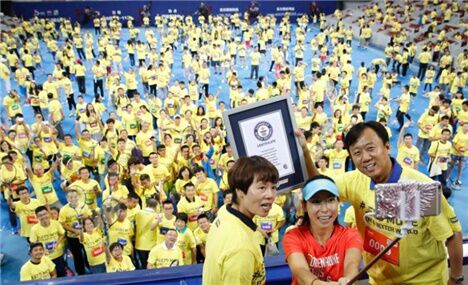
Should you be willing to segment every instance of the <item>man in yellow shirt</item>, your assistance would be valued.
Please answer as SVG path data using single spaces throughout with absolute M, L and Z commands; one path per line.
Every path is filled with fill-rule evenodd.
M 210 229 L 211 225 L 211 224 L 206 214 L 200 214 L 197 218 L 198 227 L 194 230 L 194 234 L 197 246 L 197 262 L 199 263 L 203 263 L 206 256 L 206 250 L 205 252 L 206 243 L 206 239 Z
M 219 189 L 216 183 L 212 178 L 208 178 L 205 171 L 203 167 L 196 167 L 193 174 L 197 177 L 196 192 L 200 197 L 202 201 L 204 201 L 205 206 L 204 208 L 210 218 L 210 220 L 214 220 L 214 216 L 218 209 L 218 199 Z
M 458 190 L 462 184 L 460 180 L 464 162 L 465 163 L 468 156 L 468 123 L 466 123 L 460 128 L 459 128 L 453 140 L 452 157 L 449 167 L 447 171 L 447 178 L 450 178 L 450 175 L 454 167 L 457 166 L 458 168 L 456 179 L 454 183 L 452 183 L 452 188 Z
M 339 190 L 341 200 L 350 202 L 355 210 L 357 229 L 364 238 L 364 260 L 366 264 L 381 251 L 373 247 L 376 238 L 385 244 L 401 232 L 401 222 L 396 219 L 390 219 L 380 220 L 367 214 L 375 211 L 375 194 L 373 190 L 376 183 L 392 183 L 410 181 L 428 182 L 433 181 L 426 176 L 411 168 L 401 167 L 399 163 L 390 157 L 390 147 L 388 134 L 384 127 L 377 122 L 371 121 L 355 125 L 348 133 L 345 139 L 345 144 L 355 164 L 357 169 L 334 178 Z M 367 271 L 370 278 L 370 283 L 382 285 L 393 284 L 447 284 L 449 278 L 447 267 L 447 256 L 445 246 L 447 244 L 451 270 L 450 271 L 451 280 L 448 284 L 461 284 L 454 281 L 462 279 L 462 243 L 461 228 L 457 218 L 450 217 L 445 213 L 453 213 L 444 197 L 442 197 L 442 213 L 438 216 L 424 217 L 414 222 L 412 232 L 402 239 L 392 248 L 390 253 L 383 257 Z M 307 162 L 311 160 L 309 156 L 306 160 L 310 176 L 319 174 L 313 165 Z
M 178 237 L 178 232 L 174 229 L 169 229 L 165 235 L 165 241 L 153 247 L 150 252 L 148 260 L 147 269 L 160 268 L 184 265 L 183 252 L 176 244 Z
M 420 158 L 420 153 L 417 147 L 413 145 L 413 137 L 411 133 L 405 133 L 406 128 L 408 127 L 408 123 L 406 123 L 401 130 L 399 135 L 398 144 L 397 149 L 398 147 L 397 162 L 404 166 L 409 167 L 417 169 Z
M 11 90 L 8 94 L 8 96 L 5 96 L 3 100 L 3 104 L 5 107 L 7 118 L 10 119 L 12 125 L 15 124 L 15 115 L 18 114 L 22 114 L 21 102 L 19 97 L 15 90 Z
M 83 219 L 92 215 L 91 212 L 87 206 L 79 197 L 80 193 L 73 189 L 67 192 L 67 200 L 68 202 L 60 211 L 58 220 L 66 231 L 67 240 L 67 244 L 73 256 L 74 264 L 77 275 L 85 275 L 85 261 L 83 253 L 83 247 L 80 242 L 79 237 L 83 229 Z
M 449 140 L 451 133 L 450 129 L 446 128 L 441 131 L 440 139 L 433 141 L 428 151 L 428 153 L 431 158 L 431 164 L 437 164 L 440 168 L 442 173 L 430 178 L 440 181 L 443 186 L 447 186 L 447 175 L 446 177 L 448 167 L 448 163 L 450 159 L 450 154 L 452 150 L 452 144 Z
M 165 234 L 167 233 L 169 229 L 175 229 L 175 225 L 176 217 L 173 213 L 174 211 L 174 206 L 172 201 L 170 200 L 166 200 L 162 202 L 163 212 L 160 216 L 161 218 L 159 222 L 158 227 L 157 244 L 158 244 L 162 243 L 165 239 Z
M 63 119 L 64 119 L 64 114 L 62 105 L 58 99 L 59 98 L 54 98 L 52 93 L 48 93 L 47 98 L 48 96 L 49 102 L 49 108 L 50 120 L 49 118 L 50 123 L 54 126 L 57 131 L 57 138 L 61 139 L 62 141 L 64 138 L 64 132 L 61 124 Z
M 420 149 L 420 153 L 424 155 L 426 154 L 428 149 L 429 149 L 430 143 L 431 132 L 434 127 L 438 121 L 438 117 L 437 113 L 439 112 L 439 106 L 432 106 L 428 111 L 423 113 L 419 119 L 417 125 L 419 129 L 418 134 L 418 139 L 416 145 L 417 148 Z
M 40 206 L 40 202 L 34 198 L 30 198 L 30 194 L 28 188 L 24 186 L 19 186 L 16 191 L 17 191 L 20 200 L 14 203 L 10 195 L 8 202 L 10 209 L 14 211 L 18 216 L 20 220 L 20 235 L 26 238 L 29 243 L 29 238 L 31 229 L 38 221 L 35 213 L 35 209 Z
M 411 116 L 407 113 L 409 113 L 410 100 L 411 96 L 409 93 L 409 87 L 410 86 L 406 85 L 403 88 L 403 93 L 400 97 L 395 99 L 395 101 L 400 103 L 399 109 L 397 111 L 396 117 L 398 121 L 399 125 L 398 131 L 400 131 L 402 128 L 404 124 L 404 117 L 405 117 L 411 121 Z
M 32 243 L 41 242 L 46 250 L 46 256 L 50 258 L 55 265 L 58 277 L 66 277 L 66 264 L 64 258 L 64 246 L 63 242 L 65 237 L 65 231 L 59 222 L 50 218 L 50 214 L 48 208 L 45 206 L 39 206 L 35 211 L 39 223 L 33 226 L 31 230 L 30 241 Z
M 161 216 L 155 211 L 159 203 L 156 199 L 152 198 L 146 200 L 146 207 L 138 212 L 135 216 L 135 247 L 136 251 L 139 261 L 139 266 L 136 267 L 143 269 L 147 268 L 148 261 L 148 257 L 152 248 L 157 245 L 157 232 L 159 223 L 161 220 Z
M 43 280 L 47 279 L 56 278 L 57 274 L 55 270 L 55 264 L 46 256 L 44 256 L 44 247 L 42 243 L 39 242 L 30 244 L 29 249 L 29 255 L 32 257 L 21 267 L 20 274 L 20 281 Z

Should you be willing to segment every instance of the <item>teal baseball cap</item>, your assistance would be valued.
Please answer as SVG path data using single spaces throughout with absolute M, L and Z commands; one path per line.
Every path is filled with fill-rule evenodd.
M 315 194 L 321 191 L 326 191 L 339 198 L 339 194 L 338 189 L 335 183 L 329 178 L 325 176 L 320 176 L 322 177 L 317 177 L 312 179 L 307 182 L 306 183 L 302 189 L 302 195 L 304 200 L 306 201 L 313 197 Z

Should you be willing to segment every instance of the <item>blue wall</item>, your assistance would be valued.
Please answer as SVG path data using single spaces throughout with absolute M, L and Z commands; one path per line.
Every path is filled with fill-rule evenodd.
M 82 24 L 85 19 L 85 15 L 84 11 L 85 7 L 89 7 L 96 11 L 101 15 L 108 16 L 124 16 L 131 15 L 135 20 L 135 24 L 140 24 L 140 15 L 143 5 L 151 4 L 151 22 L 156 14 L 167 15 L 173 14 L 186 15 L 194 15 L 200 6 L 201 1 L 176 1 L 158 0 L 155 1 L 65 1 L 27 2 L 13 2 L 12 7 L 17 16 L 22 16 L 26 19 L 32 18 L 36 12 L 41 17 L 53 19 L 57 19 L 61 17 L 69 18 L 73 21 L 78 21 Z M 310 12 L 310 7 L 313 1 L 275 1 L 261 0 L 256 2 L 258 2 L 261 14 L 273 14 L 278 17 L 282 17 L 285 12 L 289 12 L 292 16 Z M 212 14 L 228 14 L 236 12 L 241 13 L 245 12 L 250 5 L 250 1 L 228 1 L 205 1 L 211 8 Z M 333 12 L 337 7 L 339 1 L 317 1 L 316 3 L 320 10 L 328 14 Z

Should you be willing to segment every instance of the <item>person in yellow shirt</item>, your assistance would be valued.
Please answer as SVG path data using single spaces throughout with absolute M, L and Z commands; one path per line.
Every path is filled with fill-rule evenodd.
M 258 239 L 260 244 L 261 249 L 263 254 L 265 253 L 266 247 L 270 241 L 276 244 L 276 247 L 279 248 L 279 231 L 285 223 L 285 219 L 284 215 L 283 210 L 280 206 L 275 203 L 273 203 L 272 207 L 266 217 L 255 216 L 253 220 L 257 226 L 257 230 L 260 234 Z
M 194 170 L 194 174 L 197 179 L 196 191 L 205 205 L 204 209 L 207 214 L 210 218 L 210 220 L 214 220 L 214 216 L 218 209 L 218 201 L 219 189 L 214 179 L 207 177 L 204 167 L 196 167 Z
M 57 159 L 51 166 L 48 171 L 45 171 L 43 166 L 41 164 L 37 164 L 33 166 L 33 170 L 27 168 L 27 175 L 32 186 L 37 200 L 43 205 L 55 206 L 61 209 L 62 205 L 59 200 L 55 189 L 53 185 L 54 172 L 61 161 Z
M 84 218 L 92 216 L 91 212 L 87 206 L 80 197 L 80 193 L 76 190 L 72 189 L 67 191 L 67 200 L 68 202 L 60 211 L 58 220 L 66 231 L 67 240 L 67 244 L 73 256 L 74 264 L 77 275 L 85 275 L 85 261 L 83 255 L 83 248 L 80 242 L 79 237 L 82 231 L 82 223 Z
M 197 228 L 197 219 L 199 215 L 205 212 L 205 204 L 196 193 L 194 184 L 191 182 L 189 182 L 184 185 L 184 196 L 180 200 L 177 205 L 177 209 L 178 213 L 183 213 L 187 214 L 188 218 L 188 222 L 187 226 L 193 231 Z
M 205 252 L 206 244 L 206 240 L 211 224 L 206 214 L 200 214 L 197 219 L 198 227 L 194 230 L 194 234 L 197 246 L 197 262 L 199 263 L 203 263 L 206 256 L 206 250 Z
M 83 231 L 81 231 L 80 240 L 86 253 L 86 255 L 89 265 L 89 269 L 93 274 L 98 273 L 105 273 L 106 269 L 105 265 L 106 259 L 105 251 L 106 251 L 105 237 L 103 236 L 102 229 L 102 221 L 99 215 L 98 217 L 98 227 L 95 227 L 93 218 L 88 217 L 83 220 Z
M 30 242 L 35 243 L 39 242 L 42 243 L 46 253 L 46 256 L 50 258 L 56 267 L 57 277 L 66 277 L 66 264 L 64 258 L 64 246 L 63 242 L 65 237 L 65 231 L 59 222 L 51 219 L 49 211 L 46 206 L 40 206 L 36 208 L 35 213 L 39 223 L 35 225 L 31 228 Z
M 401 231 L 401 225 L 397 220 L 379 219 L 366 214 L 375 210 L 375 193 L 374 188 L 377 183 L 394 183 L 408 181 L 429 182 L 433 180 L 411 168 L 403 167 L 390 156 L 390 147 L 388 134 L 384 127 L 378 122 L 370 121 L 356 124 L 347 134 L 345 138 L 345 144 L 357 168 L 334 178 L 339 190 L 340 200 L 351 202 L 355 210 L 357 228 L 364 240 L 364 262 L 367 263 L 381 251 L 371 246 L 377 237 L 385 243 L 389 239 L 394 239 L 396 234 Z M 446 211 L 452 212 L 445 198 L 441 196 L 442 212 L 438 216 L 424 217 L 413 224 L 413 232 L 402 239 L 392 249 L 391 253 L 379 260 L 368 271 L 370 283 L 382 285 L 391 284 L 421 283 L 428 284 L 447 284 L 449 278 L 447 262 L 447 251 L 450 258 L 450 275 L 453 279 L 448 284 L 453 284 L 462 274 L 462 238 L 458 219 L 448 215 Z M 309 163 L 308 171 L 311 176 L 318 175 L 318 171 Z M 301 146 L 305 144 L 305 139 L 300 139 Z M 443 249 L 447 243 L 448 250 Z
M 119 203 L 116 207 L 116 211 L 117 213 L 115 218 L 111 216 L 110 210 L 106 210 L 106 220 L 108 227 L 108 234 L 110 243 L 119 243 L 122 247 L 124 251 L 124 255 L 129 256 L 133 255 L 133 249 L 132 238 L 134 235 L 134 229 L 133 225 L 127 217 L 127 211 L 128 207 L 123 203 Z
M 134 271 L 135 267 L 132 261 L 128 255 L 123 254 L 124 246 L 118 242 L 114 242 L 110 244 L 108 251 L 106 248 L 106 272 L 110 273 L 111 272 L 117 272 Z
M 147 269 L 155 269 L 163 268 L 167 267 L 180 266 L 184 265 L 183 251 L 175 244 L 178 238 L 178 232 L 174 229 L 168 229 L 165 235 L 165 238 L 163 242 L 157 245 L 152 248 L 149 254 L 148 260 Z
M 432 106 L 428 111 L 423 113 L 420 117 L 417 123 L 419 129 L 418 134 L 418 139 L 416 145 L 416 147 L 422 151 L 420 151 L 423 155 L 427 153 L 430 145 L 430 139 L 432 130 L 438 121 L 438 117 L 437 113 L 439 112 L 439 106 Z
M 334 144 L 334 148 L 325 151 L 324 154 L 329 159 L 329 163 L 331 172 L 330 173 L 332 178 L 335 175 L 343 173 L 346 171 L 346 160 L 349 155 L 348 151 L 344 149 L 344 144 L 342 139 L 337 139 Z
M 450 155 L 452 148 L 452 144 L 449 140 L 451 133 L 450 129 L 445 129 L 441 130 L 441 135 L 440 139 L 432 142 L 430 147 L 428 153 L 431 159 L 431 164 L 436 164 L 441 168 L 441 173 L 431 178 L 440 181 L 443 186 L 447 186 L 447 175 L 448 163 L 450 160 Z
M 458 168 L 457 175 L 455 180 L 452 184 L 452 188 L 457 190 L 460 188 L 461 182 L 460 180 L 463 167 L 463 164 L 466 163 L 466 157 L 468 157 L 468 123 L 464 123 L 458 130 L 454 138 L 453 139 L 452 158 L 449 164 L 449 167 L 447 171 L 447 178 L 450 178 L 450 174 L 456 165 Z
M 404 167 L 409 167 L 417 169 L 420 159 L 420 153 L 419 148 L 413 145 L 413 137 L 411 133 L 405 133 L 405 131 L 408 127 L 409 123 L 406 123 L 401 130 L 399 135 L 398 144 L 397 149 L 398 147 L 397 161 Z
M 157 244 L 157 233 L 159 224 L 161 220 L 161 217 L 157 211 L 157 207 L 160 202 L 153 198 L 149 198 L 146 203 L 146 207 L 138 212 L 135 216 L 135 247 L 139 262 L 136 268 L 144 269 L 148 267 L 148 257 L 151 251 Z
M 37 218 L 35 214 L 35 209 L 41 205 L 38 200 L 30 197 L 29 189 L 24 186 L 19 186 L 16 191 L 17 191 L 20 200 L 15 202 L 11 199 L 11 195 L 8 202 L 10 209 L 14 211 L 19 218 L 20 222 L 20 235 L 25 238 L 29 242 L 30 233 L 32 226 L 38 223 Z
M 44 245 L 39 242 L 35 243 L 31 243 L 29 246 L 29 255 L 32 257 L 20 268 L 20 281 L 25 282 L 23 281 L 42 280 L 56 278 L 57 274 L 55 268 L 55 264 L 46 256 L 44 256 Z
M 266 280 L 266 273 L 262 254 L 256 236 L 257 225 L 252 221 L 255 215 L 263 217 L 267 216 L 274 202 L 276 194 L 276 187 L 279 177 L 276 167 L 263 157 L 254 156 L 239 158 L 229 172 L 229 185 L 233 190 L 232 205 L 227 206 L 218 216 L 212 225 L 208 234 L 206 244 L 206 256 L 204 264 L 202 284 L 264 284 Z
M 185 266 L 186 265 L 196 264 L 197 260 L 196 251 L 196 243 L 195 238 L 192 231 L 187 227 L 188 215 L 185 213 L 178 213 L 176 217 L 175 227 L 178 234 L 177 241 L 177 246 L 181 249 L 184 262 Z
M 86 196 L 79 199 L 83 199 L 85 203 L 89 208 L 89 209 L 93 211 L 97 209 L 97 199 L 101 194 L 101 189 L 99 183 L 94 179 L 90 179 L 90 171 L 85 165 L 78 170 L 78 172 L 80 179 L 70 184 L 66 190 L 71 189 L 78 189 L 83 192 L 78 194 Z
M 15 90 L 10 90 L 12 91 L 8 92 L 8 96 L 5 96 L 3 100 L 3 104 L 5 107 L 7 117 L 11 122 L 12 125 L 15 124 L 15 115 L 18 114 L 22 114 L 21 102 L 19 97 Z
M 258 47 L 250 54 L 251 62 L 251 66 L 250 79 L 258 79 L 258 75 L 260 60 L 261 55 Z
M 398 98 L 394 99 L 395 101 L 400 103 L 399 109 L 397 111 L 396 117 L 398 121 L 399 125 L 398 131 L 400 131 L 402 128 L 404 124 L 404 117 L 405 117 L 411 121 L 411 117 L 409 114 L 410 99 L 411 95 L 409 93 L 409 87 L 410 86 L 406 85 L 403 88 L 403 94 Z

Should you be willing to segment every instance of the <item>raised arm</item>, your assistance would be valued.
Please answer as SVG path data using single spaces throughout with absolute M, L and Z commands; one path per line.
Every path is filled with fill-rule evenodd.
M 295 133 L 296 136 L 302 149 L 307 170 L 307 171 L 309 178 L 315 177 L 315 176 L 319 175 L 319 173 L 313 162 L 309 149 L 308 149 L 304 134 L 300 130 L 296 130 Z

